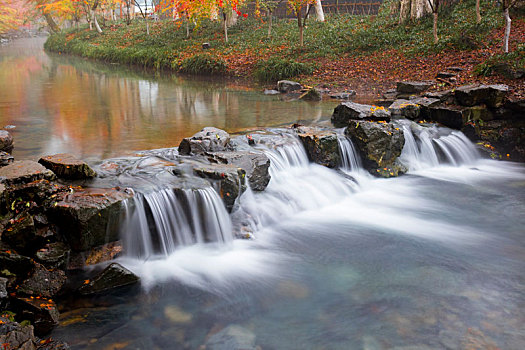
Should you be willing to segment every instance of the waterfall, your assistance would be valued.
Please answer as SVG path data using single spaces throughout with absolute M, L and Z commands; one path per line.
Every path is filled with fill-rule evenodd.
M 405 140 L 404 148 L 400 157 L 401 162 L 407 166 L 412 171 L 436 167 L 442 165 L 447 165 L 458 166 L 468 164 L 472 164 L 479 159 L 479 155 L 474 146 L 463 133 L 445 128 L 434 126 L 421 126 L 415 123 L 411 122 L 402 124 Z
M 353 172 L 357 171 L 362 168 L 360 158 L 356 151 L 354 146 L 351 140 L 346 137 L 342 132 L 338 132 L 338 141 L 339 149 L 341 157 L 341 162 L 340 169 L 345 172 Z
M 178 246 L 186 246 L 198 243 L 211 242 L 225 243 L 232 241 L 233 237 L 230 217 L 225 208 L 220 197 L 214 189 L 210 188 L 202 189 L 183 189 L 179 190 L 167 189 L 145 194 L 138 194 L 124 205 L 125 221 L 122 227 L 122 235 L 127 255 L 134 258 L 145 259 L 156 255 L 167 256 L 174 252 Z

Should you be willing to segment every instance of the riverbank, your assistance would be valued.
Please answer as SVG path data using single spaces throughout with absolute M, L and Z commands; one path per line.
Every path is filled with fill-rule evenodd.
M 298 34 L 295 21 L 286 19 L 274 21 L 272 38 L 267 37 L 267 23 L 255 18 L 240 19 L 238 24 L 230 28 L 228 44 L 224 40 L 220 23 L 205 21 L 192 30 L 191 37 L 186 39 L 186 30 L 169 21 L 150 23 L 148 36 L 144 22 L 107 24 L 102 35 L 84 28 L 67 31 L 51 36 L 46 45 L 46 50 L 67 53 L 114 63 L 131 64 L 190 73 L 221 74 L 261 80 L 263 84 L 273 84 L 278 79 L 295 77 L 304 84 L 338 91 L 353 90 L 365 95 L 377 95 L 394 87 L 397 80 L 435 80 L 437 89 L 470 83 L 503 83 L 509 86 L 513 96 L 525 97 L 524 78 L 512 79 L 510 75 L 519 76 L 525 60 L 525 17 L 519 13 L 513 13 L 510 47 L 513 53 L 502 56 L 503 32 L 502 16 L 495 4 L 482 3 L 482 23 L 475 24 L 474 6 L 468 1 L 441 11 L 438 32 L 440 39 L 439 44 L 432 44 L 431 17 L 403 25 L 397 25 L 396 17 L 385 10 L 378 17 L 342 16 L 329 17 L 326 23 L 308 22 L 305 32 L 305 44 L 303 48 L 297 46 Z M 451 80 L 436 80 L 436 76 L 446 67 L 458 67 L 462 71 Z

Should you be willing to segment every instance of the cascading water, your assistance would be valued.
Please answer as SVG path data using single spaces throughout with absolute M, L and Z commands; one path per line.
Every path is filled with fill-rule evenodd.
M 468 164 L 472 164 L 480 158 L 478 153 L 474 146 L 463 133 L 445 128 L 441 128 L 436 126 L 422 126 L 412 122 L 402 124 L 405 140 L 403 151 L 400 157 L 401 162 L 407 166 L 411 172 L 412 171 L 436 167 L 440 165 L 447 165 L 458 166 Z
M 212 242 L 227 243 L 233 240 L 231 221 L 229 215 L 216 191 L 210 187 L 202 189 L 185 189 L 179 190 L 167 189 L 145 194 L 137 194 L 134 199 L 125 204 L 125 222 L 122 228 L 122 234 L 127 256 L 140 259 L 146 259 L 156 255 L 167 256 L 174 252 L 178 246 L 187 246 L 197 243 Z
M 342 128 L 338 133 L 338 141 L 339 149 L 341 157 L 341 162 L 340 169 L 346 173 L 360 171 L 358 170 L 362 169 L 360 158 L 355 149 L 352 141 L 345 136 Z

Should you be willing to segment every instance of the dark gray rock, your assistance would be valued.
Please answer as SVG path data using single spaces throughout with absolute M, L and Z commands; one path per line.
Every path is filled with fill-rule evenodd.
M 311 127 L 300 126 L 295 128 L 299 138 L 303 144 L 310 160 L 318 164 L 331 168 L 335 168 L 340 164 L 341 160 L 337 135 L 333 130 L 324 130 Z
M 52 298 L 58 293 L 65 283 L 67 279 L 63 270 L 48 270 L 38 263 L 28 279 L 25 280 L 20 286 L 17 291 L 18 293 L 30 296 L 41 296 L 45 298 Z
M 428 92 L 422 95 L 425 97 L 431 99 L 437 99 L 442 102 L 447 103 L 453 103 L 454 101 L 454 92 L 451 90 L 444 90 L 442 91 Z
M 307 101 L 321 101 L 322 99 L 322 97 L 320 93 L 317 89 L 313 88 L 310 88 L 310 89 L 302 94 L 299 98 L 300 100 Z
M 14 162 L 14 157 L 10 155 L 10 154 L 4 151 L 0 151 L 0 167 L 2 166 L 6 166 Z
M 466 108 L 458 106 L 439 105 L 428 108 L 428 118 L 433 121 L 437 122 L 451 128 L 461 130 L 464 126 L 468 120 L 469 115 L 466 111 Z
M 119 239 L 119 234 L 118 227 L 122 202 L 127 199 L 132 197 L 132 194 L 124 190 L 114 189 L 105 189 L 88 188 L 77 190 L 71 193 L 57 195 L 56 203 L 50 210 L 49 215 L 59 228 L 61 233 L 65 238 L 73 250 L 82 251 Z
M 498 64 L 497 64 L 492 67 L 493 71 L 502 75 L 507 78 L 512 79 L 520 79 L 525 77 L 525 68 L 516 68 L 510 64 L 506 63 L 500 63 Z
M 390 121 L 390 112 L 382 107 L 367 105 L 351 102 L 344 102 L 335 108 L 331 120 L 333 125 L 338 128 L 347 126 L 350 120 L 384 121 Z
M 351 91 L 337 93 L 333 94 L 329 94 L 330 98 L 335 99 L 347 100 L 356 95 L 356 91 L 352 90 L 349 90 Z
M 36 253 L 36 259 L 41 263 L 48 268 L 53 269 L 65 269 L 67 268 L 71 251 L 69 247 L 65 244 L 61 242 L 56 242 L 54 243 L 46 244 L 43 248 L 39 249 Z
M 494 115 L 490 110 L 483 106 L 472 106 L 474 107 L 469 107 L 465 108 L 463 112 L 465 120 L 468 122 L 469 121 L 487 121 L 492 120 L 494 119 Z
M 276 90 L 271 89 L 269 90 L 270 89 L 265 89 L 263 93 L 266 95 L 276 95 L 280 94 L 280 92 Z
M 78 159 L 70 154 L 54 154 L 56 155 L 51 155 L 40 158 L 39 163 L 55 173 L 58 177 L 66 179 L 83 179 L 92 178 L 96 176 L 96 172 L 90 168 L 88 164 L 83 161 Z
M 26 183 L 44 179 L 49 180 L 55 180 L 55 174 L 51 171 L 47 169 L 40 164 L 36 162 L 28 160 L 23 160 L 21 161 L 16 161 L 4 167 L 0 168 L 0 177 L 5 184 L 15 184 Z
M 219 332 L 211 336 L 206 342 L 205 347 L 208 350 L 256 350 L 255 340 L 256 338 L 255 334 L 251 331 L 243 327 L 236 325 L 230 325 Z
M 216 152 L 207 154 L 210 161 L 218 163 L 233 165 L 244 170 L 249 183 L 252 190 L 257 191 L 263 191 L 269 183 L 270 179 L 269 169 L 270 161 L 264 153 L 258 153 L 246 151 L 237 151 L 233 152 Z
M 456 76 L 458 74 L 451 72 L 439 72 L 436 76 L 437 79 L 449 79 Z
M 206 127 L 199 132 L 188 138 L 184 138 L 181 142 L 178 149 L 180 155 L 201 154 L 208 152 L 215 152 L 232 150 L 232 146 L 230 144 L 230 135 L 223 130 L 211 127 Z
M 33 326 L 29 325 L 22 326 L 18 323 L 8 319 L 9 318 L 0 316 L 0 344 L 3 344 L 3 349 L 12 350 L 10 349 L 32 350 L 36 349 L 35 345 L 37 341 L 36 337 L 34 335 L 34 330 Z
M 398 93 L 407 94 L 418 94 L 423 92 L 429 89 L 433 84 L 433 82 L 415 81 L 404 81 L 402 82 L 397 82 L 396 87 L 397 85 L 396 89 Z
M 388 108 L 392 116 L 403 117 L 409 119 L 414 120 L 418 118 L 420 114 L 420 106 L 410 100 L 400 99 L 393 102 Z
M 460 87 L 455 90 L 455 97 L 458 103 L 463 106 L 473 106 L 483 104 L 483 103 L 490 107 L 496 108 L 502 106 L 507 96 L 509 90 L 507 85 L 468 85 Z
M 101 293 L 116 289 L 117 288 L 132 285 L 138 282 L 139 278 L 129 270 L 117 263 L 112 263 L 101 272 L 94 278 L 86 284 L 79 288 L 79 292 L 85 295 Z
M 9 250 L 5 251 L 0 251 L 0 271 L 4 275 L 16 275 L 20 279 L 26 278 L 31 271 L 32 271 L 34 267 L 34 263 L 32 259 L 26 256 L 20 255 L 14 252 Z
M 418 118 L 421 119 L 425 119 L 429 117 L 429 108 L 440 104 L 440 100 L 436 98 L 422 97 L 417 97 L 415 98 L 410 100 L 410 103 L 418 104 L 419 108 L 419 114 Z
M 59 313 L 56 304 L 50 299 L 15 296 L 10 299 L 10 304 L 13 308 L 13 310 L 16 314 L 18 320 L 29 320 L 34 328 L 35 333 L 38 337 L 47 334 L 58 325 L 59 317 Z
M 278 91 L 282 93 L 288 93 L 296 91 L 302 90 L 303 87 L 300 83 L 287 80 L 282 80 L 277 82 Z
M 210 180 L 218 184 L 219 189 L 219 193 L 228 211 L 232 210 L 236 200 L 246 189 L 245 182 L 246 173 L 244 169 L 236 167 L 235 165 L 227 164 L 202 164 L 202 165 L 194 167 L 194 173 L 199 177 Z
M 3 130 L 0 130 L 0 151 L 4 151 L 10 153 L 12 153 L 11 152 L 13 148 L 13 138 L 11 134 L 7 131 Z
M 26 213 L 22 213 L 9 223 L 6 229 L 2 234 L 2 240 L 18 250 L 31 253 L 36 250 L 35 245 L 40 244 L 37 234 L 33 218 L 32 216 Z
M 7 299 L 8 298 L 8 294 L 7 287 L 8 279 L 6 278 L 0 277 L 0 305 L 2 305 L 3 301 Z
M 397 176 L 408 170 L 396 161 L 400 155 L 404 144 L 404 137 L 403 133 L 400 129 L 389 123 L 351 120 L 348 126 L 345 130 L 345 134 L 351 138 L 359 153 L 363 162 L 363 166 L 372 174 L 376 176 L 387 177 Z

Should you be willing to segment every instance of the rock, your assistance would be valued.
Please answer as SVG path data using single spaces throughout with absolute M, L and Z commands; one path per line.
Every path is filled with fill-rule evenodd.
M 7 286 L 8 280 L 7 278 L 0 277 L 0 306 L 1 306 L 8 296 Z
M 465 109 L 457 106 L 450 106 L 441 105 L 437 106 L 434 106 L 428 109 L 429 119 L 440 123 L 448 127 L 459 130 L 462 129 L 467 120 L 467 116 L 463 113 Z
M 386 91 L 382 94 L 382 98 L 385 100 L 387 100 L 394 101 L 397 97 L 398 93 L 396 89 L 390 89 Z
M 486 121 L 493 120 L 494 118 L 494 114 L 484 106 L 472 106 L 474 107 L 469 107 L 464 109 L 463 113 L 467 122 L 470 121 Z
M 42 243 L 38 238 L 33 218 L 32 216 L 26 213 L 22 213 L 8 224 L 7 229 L 2 234 L 2 240 L 18 250 L 32 253 L 39 247 L 35 247 Z
M 0 130 L 0 151 L 4 151 L 10 153 L 12 153 L 11 152 L 13 148 L 13 138 L 9 132 L 5 130 Z
M 76 252 L 72 254 L 68 267 L 70 269 L 81 269 L 86 266 L 93 265 L 112 260 L 116 259 L 122 252 L 123 247 L 121 241 L 114 241 L 116 242 L 111 242 L 98 247 L 90 248 L 92 249 L 82 252 Z
M 516 68 L 511 65 L 507 63 L 501 63 L 494 65 L 492 68 L 493 71 L 502 75 L 507 78 L 512 79 L 520 79 L 525 77 L 525 68 Z
M 256 336 L 253 332 L 243 327 L 236 325 L 230 325 L 219 332 L 211 336 L 207 341 L 205 346 L 206 350 L 256 350 L 255 341 Z
M 356 91 L 352 90 L 349 90 L 351 91 L 337 93 L 329 95 L 331 99 L 338 99 L 347 100 L 356 95 Z
M 433 82 L 413 81 L 406 81 L 402 82 L 397 82 L 396 86 L 398 87 L 396 89 L 398 93 L 407 94 L 418 94 L 423 92 L 429 89 L 433 84 Z
M 440 72 L 436 75 L 436 79 L 449 79 L 453 77 L 456 77 L 457 74 L 456 73 L 448 72 Z
M 246 171 L 233 165 L 225 164 L 212 164 L 208 165 L 204 164 L 201 166 L 194 167 L 194 174 L 205 179 L 213 180 L 218 183 L 219 193 L 225 204 L 227 210 L 231 212 L 232 209 L 236 200 L 246 189 L 245 183 Z
M 67 279 L 63 270 L 48 270 L 41 265 L 37 264 L 31 276 L 22 283 L 16 292 L 30 296 L 41 296 L 47 298 L 51 298 L 57 294 L 65 283 Z
M 463 68 L 455 66 L 450 66 L 452 67 L 447 67 L 446 70 L 456 72 L 460 72 L 466 70 Z
M 96 172 L 90 168 L 88 164 L 76 158 L 70 154 L 54 154 L 56 155 L 51 155 L 40 158 L 39 163 L 55 173 L 58 177 L 66 179 L 81 179 L 92 178 L 96 176 Z
M 299 98 L 300 100 L 309 101 L 321 101 L 322 99 L 322 97 L 319 91 L 314 88 L 310 88 L 310 89 L 303 93 Z
M 425 97 L 431 99 L 436 99 L 442 102 L 447 103 L 453 103 L 454 101 L 454 92 L 451 90 L 444 90 L 442 91 L 428 92 L 422 95 Z
M 36 349 L 35 345 L 36 341 L 34 334 L 34 330 L 33 326 L 29 325 L 22 326 L 18 323 L 13 321 L 6 317 L 0 316 L 0 343 L 3 349 L 12 350 L 10 349 L 32 350 Z
M 90 188 L 88 189 L 81 189 L 65 194 L 60 194 L 57 198 L 56 205 L 50 209 L 49 215 L 58 226 L 61 234 L 65 237 L 72 249 L 78 251 L 84 251 L 119 239 L 119 233 L 118 226 L 122 201 L 132 197 L 132 194 L 124 190 L 116 189 L 100 189 Z
M 351 120 L 348 126 L 345 130 L 345 134 L 351 138 L 360 154 L 363 161 L 363 165 L 372 175 L 387 177 L 396 176 L 405 172 L 407 170 L 395 160 L 400 156 L 404 143 L 404 136 L 402 131 L 391 124 L 383 122 L 376 122 Z
M 469 106 L 467 107 L 478 105 L 485 103 L 489 107 L 496 108 L 502 106 L 508 93 L 508 86 L 504 85 L 469 85 L 465 86 L 461 86 L 455 90 L 455 97 L 458 103 L 463 106 Z
M 217 152 L 208 154 L 208 159 L 214 162 L 233 165 L 244 170 L 248 179 L 251 189 L 255 191 L 263 191 L 267 186 L 270 180 L 270 176 L 269 171 L 270 161 L 264 153 L 259 153 L 244 151 L 236 151 L 234 152 Z
M 138 277 L 130 271 L 118 263 L 112 263 L 92 280 L 82 286 L 79 290 L 80 293 L 85 295 L 94 294 L 105 292 L 121 287 L 132 285 L 139 281 L 139 277 Z
M 341 157 L 339 149 L 339 145 L 337 135 L 333 130 L 325 130 L 309 127 L 300 126 L 300 127 L 295 128 L 299 138 L 303 144 L 310 160 L 316 163 L 331 168 L 337 168 L 341 162 Z
M 349 120 L 387 121 L 390 121 L 390 113 L 385 108 L 351 102 L 344 102 L 335 108 L 331 120 L 332 124 L 337 128 L 344 127 L 348 125 Z
M 270 89 L 265 89 L 263 93 L 265 94 L 263 95 L 276 95 L 280 94 L 280 92 L 276 90 L 271 89 L 269 90 Z
M 13 207 L 19 211 L 25 211 L 27 208 L 27 203 L 35 203 L 37 207 L 46 208 L 52 203 L 57 195 L 66 191 L 70 191 L 68 187 L 51 182 L 47 180 L 38 180 L 27 183 L 23 183 L 10 185 L 6 191 L 10 211 Z
M 61 242 L 56 242 L 47 244 L 36 252 L 36 259 L 41 263 L 48 268 L 53 269 L 66 269 L 68 265 L 71 251 L 67 245 Z
M 521 99 L 509 99 L 505 104 L 505 108 L 506 108 L 513 111 L 522 116 L 525 115 L 525 99 L 523 98 Z
M 10 154 L 4 151 L 0 151 L 0 167 L 2 166 L 6 166 L 14 162 L 14 157 L 10 155 Z
M 45 299 L 38 297 L 25 297 L 15 296 L 10 299 L 10 305 L 15 309 L 13 310 L 16 314 L 17 320 L 29 320 L 33 326 L 37 336 L 45 335 L 58 325 L 59 317 L 59 313 L 56 304 L 50 299 Z
M 388 108 L 392 116 L 403 117 L 409 119 L 414 120 L 418 118 L 420 113 L 420 109 L 419 105 L 412 102 L 404 99 L 400 99 L 393 102 Z
M 206 127 L 199 132 L 188 138 L 184 138 L 181 142 L 178 149 L 180 155 L 201 154 L 208 152 L 228 151 L 233 149 L 230 143 L 230 135 L 223 130 L 211 127 Z
M 178 307 L 174 305 L 168 305 L 164 310 L 164 314 L 165 318 L 169 320 L 171 323 L 180 324 L 186 324 L 191 323 L 191 322 L 193 318 L 192 314 L 184 311 Z
M 0 178 L 3 178 L 3 183 L 11 185 L 12 184 L 28 183 L 31 182 L 44 179 L 49 180 L 55 180 L 55 174 L 51 171 L 47 169 L 37 162 L 26 160 L 21 161 L 16 161 L 4 167 L 0 168 Z
M 416 97 L 418 98 L 411 99 L 410 102 L 411 103 L 417 104 L 419 107 L 419 114 L 418 118 L 420 119 L 424 119 L 429 117 L 429 108 L 435 106 L 439 105 L 440 101 L 440 100 L 436 98 L 422 97 Z
M 282 81 L 278 81 L 277 85 L 278 89 L 277 90 L 282 93 L 288 93 L 290 92 L 302 90 L 303 86 L 299 83 L 287 80 L 280 80 Z
M 34 263 L 31 258 L 18 254 L 8 250 L 9 251 L 0 251 L 0 273 L 5 276 L 8 275 L 15 275 L 19 278 L 22 279 L 26 277 L 34 267 Z
M 206 43 L 202 43 L 202 48 L 205 49 L 209 49 L 211 46 L 209 42 L 204 42 Z

